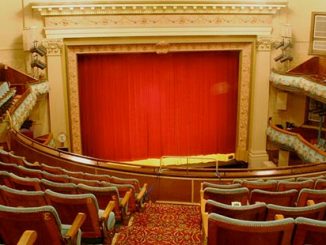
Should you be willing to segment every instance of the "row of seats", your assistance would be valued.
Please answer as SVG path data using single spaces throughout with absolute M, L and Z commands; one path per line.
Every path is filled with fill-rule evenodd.
M 58 183 L 50 181 L 45 179 L 27 178 L 14 175 L 16 174 L 0 171 L 0 184 L 17 190 L 34 191 L 40 191 L 51 190 L 59 193 L 66 194 L 76 194 L 91 193 L 97 197 L 100 208 L 104 209 L 109 201 L 113 201 L 115 204 L 114 212 L 116 216 L 116 220 L 123 223 L 127 223 L 132 210 L 130 210 L 129 205 L 132 194 L 130 190 L 125 193 L 121 196 L 117 187 L 115 186 L 107 186 L 99 187 L 89 186 L 84 184 L 64 183 Z M 30 205 L 28 197 L 23 200 L 18 196 L 11 204 L 11 206 L 33 206 L 33 199 Z
M 32 178 L 28 182 L 34 181 L 33 188 L 37 188 L 34 190 L 39 190 L 36 185 L 41 179 L 45 179 L 57 183 L 61 183 L 57 186 L 66 186 L 61 184 L 66 183 L 83 184 L 88 186 L 99 187 L 116 187 L 119 192 L 120 196 L 125 196 L 126 193 L 130 191 L 131 193 L 129 201 L 129 208 L 131 211 L 135 211 L 143 206 L 144 201 L 146 197 L 147 187 L 146 182 L 143 187 L 140 189 L 138 184 L 132 184 L 131 185 L 131 181 L 137 183 L 137 181 L 133 179 L 128 179 L 125 183 L 123 179 L 119 178 L 105 175 L 100 175 L 99 180 L 94 179 L 98 176 L 89 174 L 88 175 L 94 178 L 93 180 L 74 177 L 67 175 L 56 174 L 50 173 L 44 170 L 32 169 L 26 167 L 21 165 L 0 162 L 0 170 L 4 170 L 19 176 Z M 118 180 L 120 184 L 110 182 L 111 179 Z M 104 180 L 104 176 L 106 177 L 106 181 Z
M 78 194 L 63 194 L 51 191 L 52 190 L 40 191 L 29 191 L 17 190 L 4 186 L 0 186 L 0 198 L 3 206 L 3 210 L 0 209 L 0 216 L 4 215 L 7 220 L 11 219 L 13 223 L 17 217 L 10 216 L 10 213 L 6 213 L 7 207 L 25 207 L 23 208 L 18 208 L 18 213 L 22 213 L 32 207 L 52 206 L 56 211 L 60 220 L 63 224 L 72 224 L 79 212 L 85 214 L 85 220 L 81 227 L 81 237 L 83 241 L 99 242 L 103 242 L 103 239 L 112 239 L 114 233 L 115 221 L 114 209 L 115 205 L 114 201 L 107 200 L 105 209 L 101 209 L 99 206 L 98 200 L 92 193 Z M 35 225 L 30 222 L 26 223 L 22 229 L 36 229 L 38 222 Z M 4 240 L 7 235 L 5 232 L 0 231 L 1 236 Z M 24 215 L 20 215 L 20 220 L 25 219 Z M 21 227 L 22 225 L 17 225 L 17 219 L 14 225 Z
M 298 219 L 305 218 L 312 222 L 317 221 L 321 225 L 326 227 L 325 215 L 326 211 L 326 190 L 310 189 L 300 187 L 313 187 L 315 184 L 313 180 L 306 180 L 299 181 L 290 180 L 276 181 L 243 181 L 225 185 L 203 182 L 201 185 L 201 206 L 203 234 L 209 244 L 236 244 L 237 242 L 243 244 L 278 244 L 298 244 L 297 234 L 292 236 L 293 227 L 296 225 L 294 219 Z M 278 239 L 276 243 L 273 242 L 272 234 L 271 221 L 276 226 L 274 219 L 281 218 L 286 220 L 290 218 L 292 225 L 291 231 L 285 241 L 285 243 L 281 243 L 280 234 L 274 236 Z M 293 189 L 284 190 L 277 187 L 286 182 L 292 182 L 289 184 L 298 184 L 302 186 L 295 185 Z M 312 239 L 308 237 L 307 240 L 315 242 L 313 239 L 320 239 L 319 235 L 314 234 Z M 255 229 L 260 230 L 253 236 L 249 235 L 255 232 Z M 266 229 L 259 229 L 262 227 L 270 227 Z M 262 186 L 262 189 L 253 188 Z M 244 236 L 251 236 L 251 238 L 245 238 Z M 225 227 L 225 221 L 229 223 Z M 269 190 L 267 187 L 273 187 Z M 265 232 L 270 231 L 268 234 Z M 307 185 L 308 181 L 310 185 Z M 281 221 L 280 224 L 285 221 Z
M 295 245 L 312 244 L 316 245 L 325 244 L 326 238 L 326 222 L 307 218 L 301 217 L 295 219 L 291 218 L 287 218 L 279 220 L 267 221 L 250 221 L 235 219 L 214 213 L 211 213 L 208 217 L 208 232 L 207 245 L 225 244 L 240 244 L 244 245 L 262 244 L 266 245 L 273 244 L 278 244 L 287 245 L 291 244 Z

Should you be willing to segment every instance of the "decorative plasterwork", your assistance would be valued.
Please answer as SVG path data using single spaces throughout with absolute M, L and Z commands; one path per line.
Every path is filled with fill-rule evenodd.
M 301 93 L 325 103 L 326 103 L 326 86 L 323 84 L 318 83 L 307 79 L 305 77 L 299 76 L 282 75 L 275 72 L 271 72 L 270 76 L 270 80 L 272 84 L 276 87 L 286 91 L 295 92 Z
M 273 40 L 270 38 L 264 38 L 258 37 L 257 40 L 256 47 L 258 51 L 270 51 L 272 47 L 273 43 Z
M 285 148 L 290 150 L 294 150 L 304 161 L 309 162 L 325 162 L 326 160 L 326 154 L 322 154 L 319 152 L 322 152 L 314 147 L 311 147 L 310 144 L 303 142 L 302 137 L 300 137 L 296 134 L 291 133 L 287 133 L 276 129 L 276 128 L 269 126 L 266 131 L 267 135 L 271 141 L 272 141 L 280 145 Z
M 244 152 L 247 150 L 248 134 L 250 92 L 252 49 L 253 43 L 249 42 L 243 43 L 240 42 L 236 43 L 169 43 L 162 41 L 157 43 L 143 44 L 130 44 L 108 45 L 96 45 L 74 46 L 68 46 L 67 49 L 68 84 L 69 107 L 70 109 L 70 127 L 71 133 L 72 151 L 76 153 L 82 153 L 82 147 L 81 136 L 79 99 L 77 61 L 77 55 L 84 53 L 126 53 L 130 52 L 134 53 L 145 52 L 152 52 L 161 53 L 183 51 L 217 51 L 236 50 L 240 51 L 241 56 L 239 60 L 241 69 L 240 70 L 239 79 L 238 110 L 237 141 L 236 145 L 237 151 Z
M 165 1 L 115 1 L 111 3 L 104 1 L 96 3 L 87 3 L 81 1 L 72 4 L 71 2 L 50 3 L 45 5 L 41 3 L 35 5 L 31 7 L 43 16 L 87 15 L 135 15 L 152 14 L 156 15 L 163 14 L 243 14 L 247 15 L 254 14 L 258 14 L 273 15 L 283 8 L 287 7 L 287 0 L 272 0 L 270 1 L 244 1 L 241 3 L 238 1 L 218 1 L 214 2 L 210 1 Z
M 47 54 L 48 56 L 55 55 L 61 55 L 62 50 L 63 46 L 63 42 L 62 39 L 46 39 L 42 41 L 42 45 L 43 43 L 47 50 Z

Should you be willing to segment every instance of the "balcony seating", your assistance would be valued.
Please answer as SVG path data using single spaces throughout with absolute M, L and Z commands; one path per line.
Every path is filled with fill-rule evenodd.
M 277 181 L 270 180 L 266 181 L 248 181 L 246 180 L 242 182 L 242 187 L 245 187 L 249 189 L 249 193 L 250 192 L 255 189 L 269 191 L 276 191 L 277 189 Z
M 33 245 L 35 242 L 37 238 L 37 232 L 33 230 L 25 230 L 23 234 L 21 236 L 18 242 L 17 241 L 17 245 Z
M 13 163 L 6 163 L 0 162 L 0 170 L 3 171 L 7 171 L 9 173 L 16 173 L 18 172 L 18 168 L 17 164 Z
M 78 184 L 84 184 L 88 186 L 100 187 L 101 185 L 100 181 L 94 180 L 89 180 L 80 178 L 70 177 L 69 176 L 69 180 L 71 183 Z
M 315 182 L 315 184 L 314 189 L 318 190 L 322 190 L 326 189 L 326 179 L 317 179 Z
M 43 177 L 44 178 L 51 181 L 56 182 L 64 183 L 68 183 L 70 182 L 69 177 L 68 175 L 63 175 L 47 173 L 48 172 L 43 171 L 42 173 Z
M 77 185 L 73 183 L 60 183 L 54 182 L 44 179 L 42 179 L 40 184 L 43 191 L 44 191 L 47 189 L 49 189 L 55 192 L 66 194 L 77 194 Z
M 76 216 L 73 222 L 70 223 L 73 225 L 62 225 L 56 210 L 50 206 L 24 208 L 10 207 L 0 205 L 0 236 L 5 244 L 16 244 L 25 230 L 35 230 L 38 235 L 35 244 L 43 245 L 44 244 L 80 244 L 80 228 L 85 218 L 84 214 L 80 213 Z
M 207 182 L 202 182 L 201 185 L 201 190 L 203 190 L 207 187 L 209 187 L 221 189 L 231 189 L 243 187 L 241 185 L 241 183 L 227 184 L 218 184 Z
M 295 203 L 297 199 L 298 193 L 298 191 L 296 190 L 280 191 L 276 192 L 270 191 L 260 190 L 256 189 L 258 190 L 253 190 L 250 195 L 250 204 L 253 204 L 257 202 L 263 202 L 267 204 L 272 204 L 284 206 L 295 206 Z
M 18 166 L 18 172 L 19 176 L 24 177 L 36 178 L 41 179 L 43 178 L 43 174 L 41 170 L 31 169 L 27 168 L 23 166 Z
M 4 201 L 3 205 L 14 207 L 36 207 L 43 206 L 47 205 L 47 202 L 45 198 L 44 192 L 40 191 L 30 191 L 18 190 L 10 188 L 6 186 L 0 186 L 0 195 Z
M 114 202 L 108 202 L 105 210 L 99 210 L 98 203 L 96 197 L 92 194 L 62 194 L 54 192 L 50 190 L 46 190 L 45 195 L 48 202 L 50 204 L 57 210 L 59 216 L 63 223 L 71 223 L 77 213 L 82 212 L 86 215 L 85 221 L 81 228 L 83 232 L 82 237 L 83 242 L 92 243 L 109 243 L 112 239 L 114 233 L 115 217 L 114 213 L 112 212 L 115 206 Z
M 10 177 L 9 173 L 6 171 L 0 171 L 0 185 L 5 185 L 10 187 L 11 186 Z
M 298 190 L 299 193 L 303 188 L 313 188 L 314 186 L 314 181 L 312 180 L 305 180 L 303 181 L 279 181 L 278 183 L 277 190 L 280 191 L 284 191 L 294 189 Z
M 20 190 L 33 191 L 41 191 L 40 180 L 36 178 L 26 178 L 18 176 L 14 174 L 10 173 L 9 175 L 10 177 L 10 181 L 12 188 Z
M 294 220 L 291 218 L 286 218 L 282 220 L 266 221 L 250 221 L 234 219 L 217 214 L 213 213 L 208 215 L 208 236 L 207 245 L 226 244 L 256 245 L 258 244 L 271 245 L 277 245 L 281 244 L 283 245 L 291 243 L 291 239 L 294 227 Z
M 202 195 L 204 200 L 208 200 L 209 199 L 226 204 L 232 205 L 232 202 L 240 202 L 242 206 L 243 205 L 247 205 L 249 198 L 249 192 L 248 188 L 244 187 L 232 189 L 220 189 L 208 187 L 203 190 L 203 194 Z
M 291 218 L 304 217 L 313 219 L 320 220 L 324 219 L 326 210 L 326 203 L 319 203 L 314 205 L 302 207 L 288 207 L 271 204 L 267 204 L 267 209 L 266 220 L 274 220 L 276 215 L 280 214 L 284 216 L 283 217 L 287 218 Z
M 297 204 L 298 207 L 306 206 L 308 200 L 313 200 L 314 202 L 315 203 L 326 202 L 326 190 L 319 190 L 307 189 L 305 188 L 301 190 L 298 197 Z
M 51 166 L 43 163 L 40 164 L 40 169 L 49 173 L 56 175 L 63 175 L 65 174 L 63 169 L 60 167 Z
M 113 201 L 115 205 L 114 208 L 115 218 L 117 221 L 126 222 L 129 220 L 130 213 L 128 209 L 128 205 L 131 194 L 131 191 L 127 192 L 124 196 L 120 196 L 119 193 L 118 189 L 115 187 L 95 187 L 89 186 L 82 184 L 78 184 L 77 186 L 79 194 L 80 193 L 91 193 L 96 197 L 99 207 L 99 208 L 104 209 L 110 201 Z
M 326 221 L 323 221 L 317 220 L 301 217 L 300 217 L 295 220 L 296 226 L 295 235 L 294 233 L 293 241 L 293 245 L 315 244 L 317 245 L 321 244 L 325 244 L 326 238 Z

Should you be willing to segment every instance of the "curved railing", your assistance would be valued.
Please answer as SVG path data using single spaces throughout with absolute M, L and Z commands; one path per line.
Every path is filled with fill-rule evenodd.
M 309 162 L 326 162 L 326 153 L 315 146 L 306 140 L 299 134 L 282 129 L 277 127 L 273 125 L 271 125 L 267 128 L 266 133 L 270 140 L 278 144 L 283 148 L 295 151 L 304 161 Z

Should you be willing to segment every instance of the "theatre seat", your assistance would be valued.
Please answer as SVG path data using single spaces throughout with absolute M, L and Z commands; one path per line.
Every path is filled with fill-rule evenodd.
M 240 202 L 241 204 L 242 205 L 246 205 L 248 203 L 249 197 L 249 192 L 248 188 L 244 187 L 232 189 L 220 189 L 208 187 L 203 190 L 203 199 L 206 200 L 210 199 L 219 202 L 231 205 L 233 201 L 234 202 Z
M 295 219 L 296 229 L 295 228 L 295 233 L 293 239 L 293 245 L 302 245 L 307 244 L 318 245 L 325 244 L 326 240 L 326 222 L 324 219 L 323 221 L 317 220 L 301 217 Z
M 50 190 L 46 190 L 45 193 L 46 198 L 49 204 L 53 206 L 57 211 L 62 222 L 70 224 L 79 212 L 85 213 L 86 217 L 85 221 L 81 227 L 82 233 L 82 241 L 86 243 L 101 243 L 110 244 L 114 234 L 115 218 L 113 211 L 115 205 L 114 202 L 108 202 L 105 210 L 101 210 L 99 209 L 96 197 L 92 194 L 63 194 L 54 192 Z
M 242 187 L 240 183 L 228 184 L 218 184 L 207 182 L 202 182 L 201 185 L 201 190 L 203 190 L 207 187 L 209 187 L 221 189 L 231 189 L 238 188 Z
M 44 179 L 42 179 L 40 184 L 43 191 L 44 191 L 47 189 L 60 193 L 71 194 L 77 194 L 77 185 L 73 183 L 60 183 L 51 181 Z
M 321 190 L 322 190 L 326 189 L 326 179 L 317 179 L 315 182 L 315 184 L 314 189 Z
M 246 180 L 242 182 L 242 186 L 248 188 L 250 192 L 255 189 L 269 191 L 276 191 L 277 189 L 277 181 L 272 180 L 264 181 L 254 181 Z
M 319 190 L 307 189 L 305 188 L 300 191 L 297 202 L 297 206 L 306 206 L 308 200 L 313 200 L 314 203 L 325 202 L 326 202 L 326 190 Z
M 312 180 L 305 180 L 303 181 L 279 181 L 278 183 L 277 190 L 280 191 L 284 191 L 293 189 L 298 190 L 299 193 L 303 188 L 313 188 L 314 186 L 314 181 Z
M 6 186 L 0 186 L 0 194 L 6 206 L 19 207 L 38 207 L 47 205 L 47 202 L 45 198 L 44 192 L 40 191 L 30 191 L 18 190 L 10 188 Z
M 12 188 L 20 190 L 35 191 L 41 191 L 40 180 L 36 178 L 30 178 L 26 177 L 26 178 L 18 176 L 14 174 L 10 173 L 10 181 Z
M 266 221 L 252 221 L 240 220 L 227 217 L 218 214 L 212 213 L 208 215 L 208 234 L 207 245 L 227 245 L 231 244 L 252 245 L 264 244 L 265 245 L 287 245 L 291 244 L 291 239 L 294 227 L 294 220 L 291 218 L 286 218 L 282 220 Z
M 80 228 L 85 219 L 85 215 L 79 212 L 76 217 L 72 220 L 71 225 L 63 225 L 55 209 L 51 206 L 33 207 L 25 208 L 9 207 L 0 205 L 0 235 L 5 245 L 6 244 L 16 244 L 25 230 L 33 230 L 37 232 L 37 239 L 35 243 L 39 245 L 50 244 L 80 244 L 80 237 L 81 233 Z
M 128 205 L 131 194 L 131 191 L 127 192 L 124 196 L 120 196 L 119 192 L 117 188 L 113 186 L 109 187 L 95 187 L 89 186 L 82 184 L 78 184 L 77 187 L 78 193 L 92 193 L 96 198 L 100 209 L 105 209 L 107 205 L 112 200 L 115 204 L 114 208 L 115 218 L 117 221 L 121 221 L 121 222 L 125 221 L 126 222 L 126 224 L 130 217 L 130 212 L 128 209 Z
M 284 216 L 282 217 L 289 218 L 287 217 L 292 218 L 303 217 L 310 218 L 318 220 L 320 220 L 324 219 L 325 214 L 326 210 L 326 203 L 320 203 L 314 205 L 302 207 L 289 207 L 270 204 L 267 205 L 267 209 L 266 220 L 273 220 L 275 219 L 275 215 L 280 214 Z
M 253 190 L 250 195 L 250 204 L 253 204 L 257 202 L 263 202 L 267 204 L 274 204 L 284 206 L 295 206 L 295 203 L 297 199 L 298 194 L 298 190 L 278 191 L 273 191 L 257 190 Z
M 259 203 L 251 205 L 238 206 L 234 206 L 225 204 L 211 200 L 207 200 L 206 203 L 205 207 L 205 211 L 202 215 L 202 225 L 204 236 L 207 237 L 208 223 L 208 215 L 211 213 L 215 213 L 231 218 L 243 220 L 260 221 L 264 221 L 265 219 L 266 209 L 266 205 L 263 203 Z

